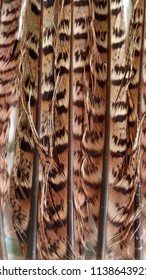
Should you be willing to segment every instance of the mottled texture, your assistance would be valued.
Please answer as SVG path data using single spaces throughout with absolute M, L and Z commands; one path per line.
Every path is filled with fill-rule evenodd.
M 20 69 L 21 73 L 21 80 L 18 122 L 15 141 L 15 157 L 11 180 L 11 203 L 13 211 L 13 221 L 19 238 L 24 255 L 26 255 L 28 239 L 28 226 L 30 218 L 30 205 L 35 197 L 35 186 L 39 185 L 38 196 L 38 203 L 32 211 L 38 212 L 37 239 L 37 259 L 63 259 L 67 258 L 84 259 L 88 256 L 87 243 L 93 246 L 96 258 L 97 245 L 100 241 L 103 233 L 105 238 L 104 259 L 134 259 L 134 223 L 140 210 L 134 209 L 134 202 L 139 178 L 141 179 L 143 198 L 145 194 L 145 119 L 141 117 L 145 114 L 145 51 L 142 59 L 141 52 L 143 38 L 144 0 L 135 1 L 128 35 L 126 36 L 125 20 L 122 0 L 43 0 L 45 1 L 33 0 L 27 2 L 27 7 L 23 22 L 23 36 L 20 42 L 22 57 Z M 68 227 L 69 220 L 73 220 L 71 227 L 73 231 L 74 247 L 70 247 L 72 254 L 69 253 L 68 246 L 71 238 Z M 108 194 L 103 218 L 101 205 L 103 190 Z M 140 94 L 142 62 L 143 64 L 143 98 L 140 106 Z M 102 219 L 106 219 L 106 227 L 105 232 L 101 232 Z M 73 214 L 70 213 L 69 202 L 73 202 Z M 143 225 L 145 222 L 145 211 L 143 207 Z M 4 62 L 6 58 L 2 55 L 0 59 Z M 12 51 L 13 59 L 17 52 Z M 139 177 L 139 166 L 141 166 L 141 173 Z M 69 198 L 70 190 L 74 193 Z M 141 144 L 141 158 L 139 148 Z M 138 128 L 142 128 L 141 134 Z

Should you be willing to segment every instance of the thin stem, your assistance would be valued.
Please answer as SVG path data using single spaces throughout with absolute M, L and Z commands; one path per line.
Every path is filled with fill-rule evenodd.
M 39 182 L 39 157 L 37 149 L 35 146 L 34 155 L 33 175 L 32 182 L 31 205 L 30 212 L 30 214 L 29 233 L 28 238 L 28 244 L 27 259 L 36 259 L 36 247 L 37 239 L 38 219 L 38 202 Z M 41 80 L 42 72 L 42 38 L 43 18 L 43 0 L 41 0 L 41 13 L 40 18 L 41 16 L 40 29 L 39 52 L 38 71 L 38 95 L 36 113 L 36 130 L 39 136 L 40 133 L 40 129 L 41 103 L 41 90 L 42 78 Z
M 108 1 L 108 49 L 107 78 L 107 85 L 106 104 L 105 125 L 105 140 L 104 145 L 103 166 L 102 176 L 101 195 L 100 204 L 99 221 L 98 236 L 97 255 L 97 259 L 101 259 L 101 260 L 105 258 L 106 239 L 107 219 L 107 215 L 108 197 L 108 193 L 109 177 L 108 173 L 109 169 L 109 161 L 110 141 L 110 94 L 111 96 L 110 89 L 111 69 L 111 30 L 110 9 L 110 1 Z
M 68 220 L 68 237 L 67 254 L 67 258 L 70 259 L 74 258 L 74 220 L 73 201 L 73 146 L 72 142 L 73 136 L 73 108 L 72 110 L 73 98 L 73 40 L 74 34 L 73 36 L 74 30 L 74 11 L 73 13 L 74 5 L 74 0 L 71 0 L 71 32 L 70 51 L 70 77 L 69 106 L 69 135 L 68 140 L 69 144 L 68 161 Z
M 1 206 L 0 207 L 0 259 L 2 260 L 6 260 L 8 259 L 7 254 L 5 240 L 4 227 L 3 218 Z
M 144 5 L 142 30 L 142 44 L 141 48 L 140 65 L 140 74 L 139 78 L 138 97 L 138 115 L 139 125 L 142 115 L 141 109 L 142 105 L 142 84 L 143 66 L 143 62 L 144 44 L 144 38 L 145 20 L 145 6 L 146 8 L 145 1 L 144 0 Z M 135 229 L 135 259 L 138 260 L 142 259 L 143 258 L 143 254 L 142 237 L 142 220 L 140 215 L 136 220 L 134 225 Z M 136 193 L 135 200 L 135 210 L 137 210 L 141 205 L 141 186 L 140 177 L 139 179 Z

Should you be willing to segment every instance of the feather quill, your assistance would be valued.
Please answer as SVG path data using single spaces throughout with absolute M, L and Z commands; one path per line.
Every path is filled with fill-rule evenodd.
M 146 5 L 144 2 L 144 15 L 143 34 L 143 40 L 144 40 L 142 52 L 143 58 L 142 78 L 142 88 L 141 107 L 141 113 L 143 120 L 141 127 L 140 147 L 140 183 L 141 191 L 142 215 L 142 236 L 143 254 L 143 259 L 146 259 L 146 235 L 145 231 L 146 225 L 146 205 L 145 201 L 146 187 L 146 178 L 145 174 L 146 164 L 146 151 L 145 147 L 146 127 L 146 120 L 145 116 L 146 112 Z

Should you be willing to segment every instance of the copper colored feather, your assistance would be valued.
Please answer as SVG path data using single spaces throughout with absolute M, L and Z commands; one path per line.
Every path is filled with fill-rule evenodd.
M 21 49 L 22 57 L 20 70 L 21 74 L 21 81 L 18 120 L 15 141 L 15 157 L 11 180 L 11 203 L 13 211 L 13 222 L 19 238 L 23 253 L 27 258 L 38 259 L 85 259 L 89 257 L 89 248 L 92 248 L 94 258 L 103 259 L 136 259 L 136 243 L 134 237 L 141 239 L 137 229 L 143 227 L 143 237 L 145 233 L 145 160 L 145 53 L 142 49 L 145 45 L 144 28 L 145 4 L 144 0 L 133 1 L 133 10 L 128 34 L 126 35 L 123 0 L 46 0 L 42 1 L 32 0 L 27 2 L 27 7 L 22 21 L 23 35 L 18 45 L 14 44 L 12 50 L 8 43 L 6 48 L 0 47 L 5 52 L 0 56 L 2 85 L 5 74 L 10 72 L 8 66 L 13 64 L 18 56 L 17 49 Z M 16 103 L 13 99 L 10 105 L 1 105 L 6 115 L 0 114 L 4 128 L 7 132 L 9 113 Z M 14 65 L 13 76 L 11 83 L 11 97 L 16 95 L 16 77 Z M 6 143 L 6 134 L 0 133 L 0 145 Z M 7 179 L 6 164 L 3 158 L 0 163 L 5 164 L 4 168 Z M 140 196 L 139 185 L 141 189 L 142 205 Z M 8 48 L 10 56 L 5 53 Z M 5 180 L 3 172 L 2 183 Z M 138 205 L 135 198 L 139 198 Z M 141 214 L 143 222 L 139 220 Z M 144 236 L 143 245 L 146 245 Z
M 27 245 L 28 227 L 30 211 L 30 205 L 32 182 L 33 173 L 34 157 L 34 142 L 31 127 L 28 120 L 29 113 L 35 125 L 36 113 L 36 105 L 38 85 L 38 56 L 39 34 L 40 18 L 38 14 L 40 13 L 40 7 L 38 3 L 32 0 L 33 1 L 28 1 L 26 11 L 24 18 L 24 32 L 21 43 L 21 48 L 23 55 L 21 65 L 21 83 L 19 103 L 18 122 L 16 130 L 15 143 L 15 153 L 14 164 L 11 177 L 11 191 L 10 195 L 11 203 L 13 211 L 13 222 L 19 238 L 23 254 L 26 255 Z
M 9 184 L 9 177 L 7 163 L 8 140 L 9 136 L 10 119 L 12 110 L 16 107 L 18 99 L 19 91 L 19 73 L 20 51 L 20 47 L 18 39 L 19 28 L 19 24 L 20 16 L 22 5 L 21 1 L 16 0 L 11 2 L 6 0 L 0 2 L 0 199 L 1 233 L 1 238 L 3 234 L 3 214 L 5 206 L 7 200 Z

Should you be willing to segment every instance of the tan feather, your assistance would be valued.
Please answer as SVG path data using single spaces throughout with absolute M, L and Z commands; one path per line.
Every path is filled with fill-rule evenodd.
M 17 0 L 10 2 L 5 0 L 0 2 L 0 57 L 0 186 L 0 206 L 1 226 L 3 228 L 3 214 L 5 206 L 7 200 L 9 184 L 9 177 L 7 163 L 8 140 L 9 136 L 10 118 L 12 110 L 16 107 L 18 99 L 19 83 L 19 72 L 20 50 L 20 46 L 18 40 L 19 26 L 19 22 L 21 10 L 21 2 Z M 1 234 L 4 229 L 1 228 Z M 4 237 L 3 240 L 4 243 Z

